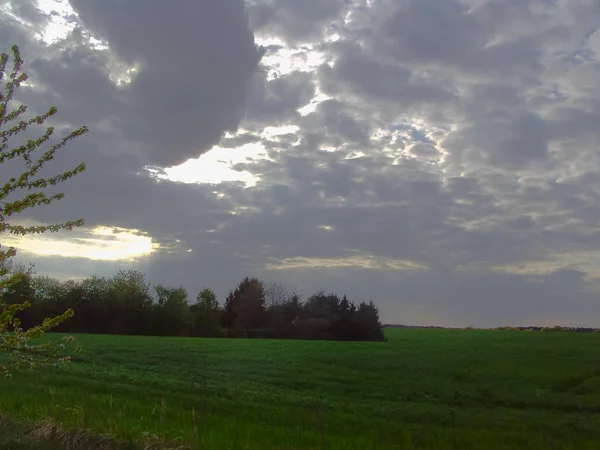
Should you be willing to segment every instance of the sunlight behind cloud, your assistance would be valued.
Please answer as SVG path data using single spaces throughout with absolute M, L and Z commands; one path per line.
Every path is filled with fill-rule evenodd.
M 78 16 L 67 0 L 37 0 L 37 7 L 42 11 L 48 15 L 49 20 L 47 25 L 39 34 L 41 38 L 45 43 L 50 44 L 67 37 L 70 32 L 75 28 L 76 24 L 72 19 Z
M 163 174 L 156 173 L 152 175 L 158 178 L 176 182 L 190 183 L 219 184 L 225 182 L 242 182 L 248 187 L 255 186 L 260 178 L 246 171 L 233 170 L 232 165 L 251 163 L 256 160 L 267 159 L 266 149 L 261 144 L 251 143 L 235 148 L 224 148 L 216 146 L 208 152 L 195 159 L 191 159 L 177 166 L 165 168 Z M 271 130 L 271 133 L 277 134 L 277 130 Z
M 283 75 L 296 71 L 309 72 L 315 71 L 325 60 L 325 53 L 321 51 L 316 50 L 317 45 L 305 45 L 299 48 L 291 48 L 285 45 L 284 41 L 280 39 L 270 37 L 268 38 L 256 36 L 256 40 L 257 44 L 267 47 L 271 46 L 278 47 L 277 50 L 266 54 L 261 60 L 262 64 L 269 68 L 267 79 L 271 80 Z
M 52 44 L 56 42 L 69 37 L 69 35 L 76 27 L 82 27 L 77 13 L 71 6 L 68 0 L 37 0 L 37 9 L 41 12 L 46 15 L 47 21 L 45 26 L 40 30 L 36 28 L 32 28 L 32 32 L 46 44 Z M 107 43 L 91 35 L 89 31 L 83 28 L 80 28 L 82 34 L 87 40 L 91 48 L 99 50 L 105 50 L 109 48 Z M 18 19 L 22 22 L 22 19 Z
M 326 56 L 323 51 L 317 50 L 318 46 L 308 44 L 295 48 L 291 48 L 285 44 L 284 40 L 272 37 L 267 37 L 256 35 L 256 43 L 265 47 L 273 46 L 279 48 L 275 51 L 272 51 L 263 56 L 261 63 L 266 67 L 268 67 L 267 80 L 272 80 L 282 76 L 287 75 L 295 71 L 316 73 L 317 69 L 326 61 Z M 318 84 L 316 87 L 316 94 L 309 104 L 303 106 L 297 111 L 303 116 L 315 111 L 319 103 L 331 98 L 320 91 Z M 333 36 L 329 41 L 335 41 L 339 36 Z
M 320 92 L 317 87 L 317 93 L 313 99 L 307 105 L 303 106 L 297 110 L 301 116 L 305 116 L 311 113 L 315 112 L 319 104 L 326 100 L 333 98 L 327 95 Z
M 92 260 L 114 261 L 121 260 L 130 260 L 149 255 L 158 249 L 159 245 L 153 242 L 152 238 L 137 230 L 114 227 L 99 226 L 82 235 L 78 230 L 69 235 L 60 236 L 52 233 L 41 235 L 30 235 L 22 236 L 7 235 L 3 237 L 2 246 L 14 246 L 19 251 L 41 256 L 54 256 L 86 258 Z M 74 233 L 80 237 L 72 237 Z
M 297 133 L 300 129 L 297 125 L 287 125 L 286 126 L 272 127 L 265 127 L 262 133 L 261 132 L 261 137 L 266 138 L 272 138 L 276 136 L 279 136 L 287 134 L 293 134 Z

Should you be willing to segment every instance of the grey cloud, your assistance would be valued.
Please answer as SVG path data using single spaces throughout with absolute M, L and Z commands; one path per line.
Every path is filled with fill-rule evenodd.
M 230 137 L 223 137 L 221 140 L 219 145 L 226 148 L 235 148 L 240 147 L 247 144 L 256 143 L 261 141 L 260 137 L 254 134 L 250 133 L 243 133 L 245 134 L 240 134 Z
M 247 192 L 242 203 L 256 207 L 260 212 L 231 222 L 223 231 L 223 241 L 230 242 L 245 231 L 273 247 L 272 255 L 281 258 L 295 256 L 318 257 L 325 255 L 344 255 L 339 249 L 352 249 L 389 258 L 410 259 L 433 266 L 478 262 L 506 264 L 531 257 L 536 252 L 525 244 L 529 236 L 514 237 L 498 223 L 490 229 L 467 231 L 452 223 L 487 217 L 506 217 L 506 211 L 494 206 L 495 198 L 482 192 L 480 187 L 474 180 L 469 186 L 456 180 L 447 188 L 436 179 L 428 179 L 426 172 L 412 180 L 403 175 L 401 166 L 382 168 L 380 161 L 367 157 L 341 161 L 335 153 L 305 151 L 299 154 L 297 149 L 292 153 L 281 153 L 275 166 L 262 166 L 263 186 Z M 468 199 L 472 204 L 466 205 L 455 203 L 458 198 Z M 318 229 L 319 224 L 333 227 L 329 233 Z M 281 186 L 281 180 L 286 180 L 287 187 Z M 293 241 L 294 251 L 288 251 Z M 276 215 L 282 207 L 284 212 Z
M 552 118 L 552 123 L 551 136 L 556 139 L 583 138 L 593 138 L 597 137 L 598 131 L 598 123 L 600 123 L 600 94 L 596 98 L 596 104 L 590 104 L 587 109 L 571 107 L 565 107 L 557 108 L 553 111 Z M 598 71 L 600 71 L 600 65 L 598 65 Z
M 411 0 L 400 2 L 384 2 L 387 13 L 381 27 L 381 43 L 399 59 L 437 63 L 444 62 L 454 64 L 470 59 L 473 52 L 478 52 L 486 42 L 486 36 L 485 29 L 471 16 L 467 14 L 467 10 L 463 3 L 455 0 L 443 2 L 439 2 L 432 0 Z
M 434 145 L 423 143 L 417 143 L 410 148 L 410 153 L 415 156 L 422 159 L 429 159 L 436 160 L 439 158 L 440 154 L 438 150 Z
M 149 17 L 142 31 L 130 30 L 96 3 L 74 1 L 84 23 L 110 43 L 115 56 L 142 64 L 140 75 L 130 86 L 116 92 L 106 74 L 113 54 L 90 49 L 83 35 L 48 50 L 56 59 L 31 63 L 49 90 L 41 96 L 31 90 L 26 98 L 41 107 L 55 102 L 70 122 L 88 121 L 99 124 L 81 143 L 66 151 L 55 167 L 67 167 L 75 160 L 88 162 L 88 172 L 64 185 L 67 196 L 56 208 L 41 209 L 32 216 L 48 222 L 81 215 L 89 224 L 141 229 L 166 246 L 181 241 L 174 252 L 160 251 L 145 260 L 114 264 L 88 263 L 85 275 L 122 266 L 144 269 L 154 283 L 183 284 L 193 295 L 205 284 L 215 288 L 222 298 L 245 274 L 283 282 L 306 296 L 319 289 L 341 292 L 356 300 L 373 298 L 380 306 L 384 321 L 488 326 L 559 321 L 564 324 L 593 325 L 600 317 L 594 301 L 600 286 L 589 263 L 600 250 L 598 233 L 600 181 L 594 147 L 600 92 L 595 84 L 600 67 L 590 59 L 579 63 L 573 52 L 588 28 L 600 10 L 590 2 L 538 2 L 541 13 L 518 1 L 454 2 L 380 1 L 367 8 L 359 2 L 252 2 L 247 6 L 256 32 L 324 50 L 326 63 L 314 74 L 294 72 L 267 82 L 256 70 L 258 53 L 245 24 L 228 42 L 195 38 L 193 21 L 165 26 L 177 29 L 169 45 L 181 43 L 182 54 L 216 58 L 219 70 L 237 70 L 233 55 L 240 51 L 239 77 L 223 80 L 238 87 L 207 122 L 215 128 L 206 134 L 196 122 L 175 123 L 181 113 L 195 111 L 203 95 L 229 95 L 214 85 L 174 74 L 179 83 L 175 98 L 159 100 L 169 110 L 151 109 L 154 96 L 141 97 L 164 81 L 162 64 L 175 61 L 173 52 L 162 58 L 162 36 L 151 35 L 160 18 Z M 218 186 L 160 182 L 140 173 L 149 153 L 155 165 L 190 155 L 208 141 L 229 147 L 261 142 L 272 159 L 236 165 L 262 178 L 256 186 L 245 189 L 238 183 L 223 183 Z M 419 270 L 349 267 L 326 267 L 328 259 L 348 260 L 360 257 L 409 261 L 427 267 Z M 158 137 L 159 123 L 169 124 L 170 129 L 149 151 L 138 126 L 144 122 Z M 63 272 L 81 273 L 72 260 L 34 257 L 50 271 L 62 265 Z M 273 270 L 267 268 L 297 258 L 326 261 L 316 267 Z M 317 89 L 332 96 L 303 117 L 295 110 L 310 101 Z M 298 133 L 264 137 L 264 126 L 298 125 Z M 250 132 L 219 139 L 223 130 L 233 127 L 245 108 L 242 126 Z M 320 39 L 332 23 L 341 37 L 333 44 Z M 221 25 L 234 16 L 244 24 L 242 8 L 213 20 Z M 86 93 L 81 77 L 88 77 L 97 92 Z M 190 57 L 181 69 L 190 69 L 203 61 Z M 115 5 L 117 9 L 139 8 L 139 4 Z M 170 151 L 156 154 L 160 142 Z M 243 87 L 252 80 L 250 98 Z M 60 77 L 71 67 L 73 78 Z M 188 4 L 186 19 L 195 15 Z M 171 24 L 175 13 L 164 12 Z M 199 119 L 210 108 L 193 115 Z
M 539 312 L 567 315 L 572 307 L 565 307 L 560 298 L 567 290 L 540 289 L 539 282 L 530 282 L 526 276 L 486 273 L 484 266 L 518 263 L 543 254 L 538 246 L 561 247 L 555 234 L 546 239 L 520 219 L 511 227 L 502 219 L 489 231 L 466 231 L 443 222 L 456 213 L 453 198 L 459 197 L 475 201 L 471 206 L 464 206 L 475 219 L 502 214 L 491 206 L 495 199 L 484 194 L 476 180 L 454 179 L 445 187 L 431 181 L 410 181 L 389 171 L 384 175 L 376 162 L 353 160 L 337 163 L 330 153 L 307 154 L 303 158 L 284 154 L 276 167 L 289 169 L 301 161 L 313 168 L 327 160 L 327 167 L 317 171 L 291 170 L 283 179 L 279 172 L 266 173 L 266 184 L 250 190 L 224 186 L 219 189 L 232 199 L 225 202 L 211 201 L 208 188 L 131 179 L 131 172 L 116 179 L 114 174 L 103 179 L 115 185 L 115 191 L 129 187 L 129 196 L 120 199 L 109 186 L 103 204 L 100 197 L 77 199 L 70 191 L 64 205 L 81 207 L 86 199 L 91 206 L 82 215 L 92 214 L 94 207 L 99 211 L 96 219 L 127 227 L 139 226 L 162 238 L 169 236 L 183 240 L 182 247 L 195 249 L 192 254 L 157 254 L 149 262 L 137 261 L 135 267 L 145 269 L 154 282 L 183 285 L 193 294 L 205 284 L 213 286 L 223 297 L 242 275 L 248 274 L 298 283 L 304 296 L 317 289 L 328 289 L 348 293 L 351 298 L 379 300 L 387 322 L 411 322 L 411 316 L 403 315 L 403 305 L 418 305 L 436 312 L 444 323 L 498 325 L 534 317 Z M 269 261 L 296 257 L 319 258 L 352 257 L 351 250 L 392 258 L 406 258 L 429 265 L 430 269 L 421 275 L 360 269 L 300 269 L 289 272 L 272 272 L 264 268 Z M 345 193 L 346 204 L 336 206 L 321 202 L 320 192 L 335 194 L 340 182 L 347 183 L 357 174 L 363 175 L 364 181 Z M 351 205 L 369 198 L 366 192 L 376 190 L 379 183 L 391 189 L 386 196 L 380 190 L 376 198 L 381 204 Z M 226 211 L 236 206 L 250 206 L 258 211 L 230 217 Z M 569 284 L 577 293 L 588 284 L 571 275 Z M 470 264 L 480 264 L 479 271 L 447 272 Z M 100 263 L 103 273 L 110 274 L 117 266 Z M 92 160 L 97 171 L 106 175 L 106 167 Z M 333 231 L 319 230 L 318 225 L 332 225 Z M 94 174 L 86 191 L 99 181 Z M 39 270 L 47 259 L 37 257 Z M 84 192 L 84 186 L 72 184 L 73 189 Z M 205 233 L 209 228 L 219 228 L 214 233 Z M 114 215 L 106 214 L 112 205 Z M 53 213 L 67 212 L 54 209 Z
M 307 115 L 296 122 L 306 134 L 319 135 L 323 138 L 321 142 L 326 145 L 337 147 L 347 146 L 351 148 L 361 148 L 367 146 L 369 142 L 369 138 L 370 124 L 362 119 L 361 114 L 349 107 L 342 102 L 331 99 L 322 102 L 318 105 L 315 112 Z
M 304 42 L 320 38 L 327 27 L 333 23 L 339 21 L 342 12 L 348 4 L 348 0 L 330 0 L 326 1 L 316 0 L 305 0 L 301 1 L 291 0 L 249 0 L 249 9 L 251 24 L 256 31 L 269 35 L 274 35 L 282 38 L 291 43 Z
M 0 44 L 2 48 L 0 51 L 4 53 L 10 53 L 10 47 L 15 44 L 18 45 L 23 55 L 27 54 L 31 54 L 32 50 L 38 50 L 38 47 L 32 40 L 28 30 L 17 20 L 5 14 L 0 15 Z M 3 4 L 10 4 L 10 0 L 4 0 Z
M 596 317 L 599 312 L 597 306 L 588 303 L 591 296 L 585 292 L 585 283 L 580 280 L 575 283 L 567 283 L 574 278 L 571 273 L 558 272 L 542 277 L 529 277 L 511 274 L 493 273 L 475 270 L 467 273 L 443 272 L 432 274 L 418 274 L 413 277 L 405 292 L 406 297 L 420 300 L 421 305 L 428 306 L 437 311 L 442 317 L 446 316 L 458 321 L 463 325 L 478 322 L 483 326 L 496 326 L 507 323 L 515 325 L 529 325 L 540 321 L 543 316 L 552 317 L 568 317 L 579 311 L 580 316 L 578 321 L 580 325 L 591 325 L 594 321 L 584 319 L 587 313 Z M 578 300 L 574 303 L 565 302 L 565 298 L 573 298 L 573 294 Z M 482 315 L 487 318 L 481 320 Z
M 46 26 L 48 22 L 48 18 L 45 13 L 38 8 L 36 1 L 26 0 L 21 0 L 18 2 L 12 2 L 8 0 L 5 0 L 1 3 L 9 4 L 11 5 L 11 9 L 14 14 L 37 27 L 42 27 Z
M 148 233 L 158 242 L 171 243 L 175 240 L 217 227 L 228 218 L 229 212 L 236 204 L 225 198 L 216 198 L 212 186 L 166 182 L 158 182 L 140 168 L 140 162 L 136 157 L 110 156 L 99 151 L 99 145 L 85 137 L 74 141 L 62 150 L 47 168 L 49 173 L 55 174 L 74 167 L 74 162 L 84 161 L 87 167 L 86 171 L 58 186 L 56 190 L 65 193 L 65 198 L 50 205 L 29 210 L 18 217 L 35 219 L 47 223 L 57 223 L 81 217 L 85 220 L 86 227 L 111 226 L 140 230 Z M 107 141 L 102 143 L 116 145 L 116 141 Z
M 409 109 L 416 104 L 422 104 L 430 102 L 439 103 L 445 103 L 453 99 L 453 93 L 438 86 L 432 85 L 414 78 L 411 70 L 405 67 L 380 61 L 355 47 L 339 48 L 344 51 L 339 53 L 333 68 L 326 64 L 321 66 L 319 75 L 322 89 L 326 93 L 332 95 L 344 93 L 344 87 L 350 88 L 353 92 L 385 102 L 393 102 L 396 108 L 405 108 Z
M 73 0 L 71 4 L 85 27 L 111 47 L 108 51 L 92 50 L 80 28 L 76 28 L 68 40 L 59 43 L 33 61 L 30 53 L 27 63 L 50 94 L 52 102 L 61 105 L 72 121 L 85 119 L 90 128 L 108 127 L 123 138 L 140 146 L 148 162 L 164 166 L 175 165 L 205 152 L 218 143 L 224 131 L 235 131 L 244 114 L 249 84 L 256 73 L 261 54 L 249 29 L 246 11 L 242 0 L 225 2 L 210 0 L 191 3 L 183 2 L 177 7 L 160 2 L 99 2 L 91 0 Z M 108 78 L 116 60 L 136 65 L 140 68 L 128 85 L 118 87 Z M 136 17 L 137 26 L 131 27 L 130 17 Z M 156 30 L 169 30 L 162 34 Z
M 462 76 L 485 76 L 500 79 L 505 82 L 533 75 L 543 69 L 539 60 L 541 53 L 538 44 L 529 34 L 519 32 L 535 27 L 536 20 L 525 2 L 503 2 L 491 1 L 472 6 L 460 1 L 439 2 L 434 0 L 410 0 L 402 2 L 383 2 L 380 27 L 373 45 L 374 50 L 392 56 L 402 63 L 430 65 L 436 67 L 443 66 L 447 69 L 458 70 Z
M 575 88 L 573 71 L 558 73 L 557 33 L 567 40 L 560 43 L 560 52 L 567 53 L 569 46 L 579 45 L 588 33 L 599 11 L 589 3 L 533 5 L 527 2 L 445 2 L 408 0 L 401 2 L 382 1 L 365 11 L 356 12 L 344 30 L 342 39 L 329 46 L 329 54 L 335 66 L 324 64 L 320 71 L 321 88 L 333 96 L 359 96 L 361 102 L 377 102 L 376 114 L 389 121 L 403 115 L 415 114 L 438 126 L 455 129 L 443 142 L 450 154 L 445 161 L 459 172 L 473 163 L 478 167 L 489 165 L 510 170 L 530 169 L 537 165 L 547 170 L 560 161 L 549 162 L 548 148 L 553 141 L 575 136 L 581 140 L 595 131 L 592 125 L 598 108 L 589 98 L 598 98 L 598 90 L 588 82 L 586 96 L 578 97 L 573 110 L 549 116 L 548 107 L 561 103 L 561 96 L 548 103 L 548 92 L 557 74 L 563 95 Z M 593 63 L 586 62 L 587 80 Z M 581 31 L 574 24 L 576 18 L 581 19 Z
M 514 218 L 508 218 L 502 222 L 500 226 L 511 229 L 516 230 L 529 230 L 535 227 L 535 222 L 530 215 L 524 215 Z
M 38 89 L 24 89 L 19 91 L 20 97 L 25 104 L 30 105 L 38 110 L 46 110 L 53 105 L 58 105 L 61 119 L 75 125 L 76 120 L 78 126 L 85 124 L 94 125 L 103 119 L 113 122 L 120 111 L 127 108 L 125 102 L 116 95 L 115 88 L 105 73 L 98 69 L 107 63 L 105 55 L 87 48 L 80 33 L 76 31 L 72 36 L 72 45 L 66 45 L 61 49 L 60 56 L 55 59 L 48 59 L 42 58 L 31 61 L 27 58 L 23 69 L 30 74 L 30 79 L 34 82 L 52 87 L 45 92 Z M 127 130 L 116 128 L 123 135 Z
M 246 117 L 249 122 L 258 122 L 263 125 L 275 122 L 278 123 L 298 117 L 297 109 L 309 103 L 315 94 L 315 87 L 313 81 L 313 73 L 295 71 L 268 81 L 262 76 L 257 76 L 253 84 Z
M 466 151 L 469 161 L 498 166 L 503 166 L 509 169 L 518 169 L 530 163 L 544 162 L 547 157 L 550 133 L 548 124 L 536 114 L 525 113 L 521 115 L 513 114 L 509 116 L 497 114 L 473 118 L 471 123 L 452 133 L 444 140 L 444 146 L 455 156 Z

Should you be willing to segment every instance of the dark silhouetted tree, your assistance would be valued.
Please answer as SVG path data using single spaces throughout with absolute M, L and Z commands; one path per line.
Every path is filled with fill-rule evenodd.
M 132 270 L 119 270 L 110 281 L 107 296 L 108 315 L 112 316 L 116 315 L 113 321 L 113 332 L 123 334 L 146 334 L 148 330 L 152 300 L 150 283 L 148 283 L 144 274 L 138 271 Z
M 213 290 L 209 288 L 205 288 L 197 294 L 197 302 L 190 307 L 191 312 L 193 319 L 193 327 L 192 334 L 196 336 L 215 337 L 220 335 L 220 326 L 221 312 L 218 300 Z
M 250 278 L 246 277 L 239 284 L 234 291 L 229 294 L 225 303 L 223 314 L 223 326 L 236 329 L 254 329 L 263 327 L 265 316 L 265 293 L 263 283 L 256 278 Z
M 155 288 L 157 299 L 157 305 L 155 309 L 154 331 L 158 334 L 162 335 L 181 336 L 189 335 L 192 323 L 190 310 L 187 299 L 187 291 L 182 287 L 175 288 L 158 285 Z
M 372 300 L 369 303 L 361 302 L 358 307 L 356 313 L 360 325 L 359 326 L 360 333 L 358 337 L 359 340 L 372 340 L 376 341 L 385 340 L 385 337 L 382 325 L 379 318 L 379 313 L 378 309 Z
M 266 309 L 264 327 L 272 330 L 274 335 L 281 335 L 285 333 L 287 327 L 284 313 L 286 302 L 289 300 L 290 294 L 286 287 L 282 284 L 274 282 L 265 284 L 265 305 Z

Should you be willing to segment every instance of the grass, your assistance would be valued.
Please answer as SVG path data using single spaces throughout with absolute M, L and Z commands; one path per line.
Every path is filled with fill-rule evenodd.
M 18 374 L 13 380 L 0 380 L 0 411 L 16 422 L 0 424 L 0 448 L 18 449 L 24 435 L 21 419 L 31 423 L 49 418 L 66 432 L 109 435 L 142 448 L 148 445 L 200 449 L 483 449 L 600 449 L 600 335 L 592 333 L 536 333 L 473 330 L 387 329 L 388 343 L 354 343 L 311 341 L 212 339 L 77 335 L 76 342 L 84 348 L 68 366 L 43 372 Z

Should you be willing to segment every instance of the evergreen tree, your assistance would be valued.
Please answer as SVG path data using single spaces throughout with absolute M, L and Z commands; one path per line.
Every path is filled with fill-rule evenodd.
M 256 278 L 250 278 L 246 277 L 239 284 L 234 291 L 230 293 L 225 303 L 223 321 L 223 325 L 228 328 L 241 329 L 252 329 L 259 328 L 263 325 L 265 317 L 265 290 L 262 282 Z

